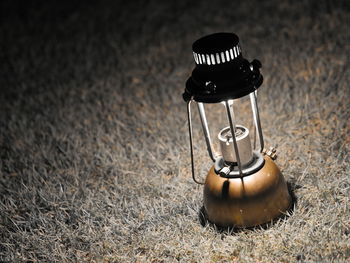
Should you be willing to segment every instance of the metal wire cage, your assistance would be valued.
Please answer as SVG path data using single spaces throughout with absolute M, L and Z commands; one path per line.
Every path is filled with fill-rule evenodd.
M 230 170 L 227 169 L 228 165 L 223 167 L 218 171 L 221 176 L 230 178 L 237 177 L 241 177 L 250 174 L 259 168 L 262 164 L 261 162 L 251 162 L 250 165 L 243 165 L 241 160 L 240 151 L 237 141 L 236 135 L 237 125 L 233 108 L 235 100 L 230 99 L 220 102 L 223 103 L 226 110 L 227 119 L 230 133 L 232 136 L 232 150 L 236 157 L 236 162 L 230 164 L 231 168 Z M 192 171 L 192 177 L 195 182 L 201 184 L 196 178 L 195 174 L 193 142 L 192 119 L 192 105 L 193 103 L 197 104 L 198 110 L 206 144 L 209 157 L 215 163 L 222 161 L 222 155 L 218 154 L 219 151 L 214 151 L 211 135 L 205 110 L 205 103 L 196 101 L 192 99 L 187 102 L 187 111 L 190 146 L 190 151 Z M 255 129 L 254 136 L 258 135 L 259 147 L 254 146 L 252 150 L 257 158 L 257 160 L 261 160 L 259 154 L 263 153 L 264 146 L 264 142 L 259 113 L 257 98 L 257 91 L 255 90 L 248 95 L 250 98 L 250 102 L 252 110 Z

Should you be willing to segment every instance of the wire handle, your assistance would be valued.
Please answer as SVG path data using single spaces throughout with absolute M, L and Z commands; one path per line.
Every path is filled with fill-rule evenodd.
M 204 185 L 204 182 L 198 182 L 195 176 L 194 162 L 193 147 L 193 143 L 192 136 L 193 138 L 192 129 L 191 111 L 191 107 L 192 97 L 187 103 L 187 108 L 188 126 L 189 130 L 190 146 L 191 163 L 192 169 L 192 178 L 195 183 L 202 185 Z

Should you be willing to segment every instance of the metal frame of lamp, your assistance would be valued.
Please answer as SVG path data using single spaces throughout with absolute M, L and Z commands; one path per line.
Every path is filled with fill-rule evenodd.
M 266 223 L 279 216 L 291 207 L 292 201 L 286 182 L 275 162 L 276 156 L 276 149 L 265 150 L 263 135 L 261 127 L 257 99 L 257 90 L 263 82 L 263 78 L 260 72 L 261 64 L 257 59 L 250 62 L 243 58 L 237 35 L 230 33 L 216 33 L 201 38 L 194 42 L 192 48 L 196 66 L 187 82 L 183 98 L 187 103 L 187 107 L 192 173 L 192 178 L 196 183 L 203 184 L 196 179 L 195 175 L 193 145 L 191 104 L 195 102 L 197 105 L 209 156 L 214 163 L 207 176 L 204 185 L 204 207 L 209 220 L 219 226 L 250 227 Z M 220 154 L 215 154 L 205 111 L 206 103 L 223 103 L 226 110 L 228 126 L 223 128 L 218 135 L 218 139 L 220 146 Z M 234 112 L 231 106 L 239 99 L 249 95 L 251 104 L 255 129 L 258 136 L 260 147 L 252 150 L 249 130 L 243 126 L 236 124 Z

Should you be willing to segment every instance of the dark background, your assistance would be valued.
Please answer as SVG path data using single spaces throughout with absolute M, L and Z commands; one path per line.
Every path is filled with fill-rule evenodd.
M 270 1 L 69 1 L 1 1 L 0 6 L 0 221 L 0 261 L 11 262 L 89 261 L 102 262 L 212 262 L 237 261 L 241 262 L 346 261 L 350 258 L 349 181 L 350 116 L 349 103 L 350 6 L 348 1 Z M 267 146 L 278 145 L 278 163 L 287 180 L 293 185 L 298 202 L 293 215 L 265 229 L 248 230 L 233 234 L 217 232 L 212 225 L 201 226 L 197 217 L 202 205 L 202 189 L 191 181 L 185 104 L 181 97 L 185 83 L 194 65 L 191 48 L 192 42 L 203 35 L 221 31 L 234 32 L 239 36 L 244 56 L 250 60 L 258 57 L 263 65 L 264 82 L 259 93 L 261 117 Z M 197 173 L 203 178 L 209 165 L 200 129 L 195 123 Z M 208 114 L 214 127 L 218 112 L 214 111 Z

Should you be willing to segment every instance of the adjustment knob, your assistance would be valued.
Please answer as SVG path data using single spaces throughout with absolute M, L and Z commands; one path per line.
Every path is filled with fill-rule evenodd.
M 241 49 L 239 44 L 239 40 L 238 36 L 232 33 L 215 33 L 201 38 L 194 42 L 192 47 L 194 59 L 197 65 L 215 65 L 230 62 L 237 58 L 241 56 Z

